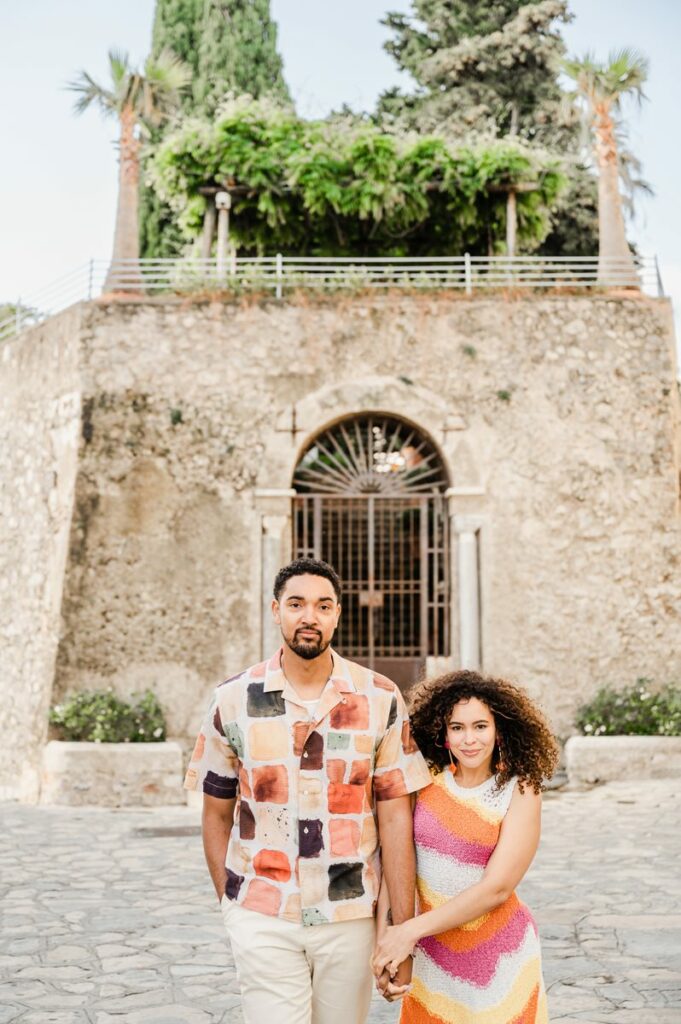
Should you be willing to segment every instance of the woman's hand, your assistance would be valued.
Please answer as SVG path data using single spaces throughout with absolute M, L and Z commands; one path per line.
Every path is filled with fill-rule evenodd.
M 372 967 L 377 979 L 386 968 L 391 978 L 395 975 L 401 963 L 411 955 L 418 937 L 415 931 L 415 921 L 413 919 L 396 926 L 389 926 L 377 943 L 372 961 Z
M 410 956 L 400 966 L 397 973 L 393 979 L 391 979 L 386 969 L 376 981 L 376 988 L 385 1000 L 392 1003 L 404 997 L 411 988 L 411 980 L 413 961 Z

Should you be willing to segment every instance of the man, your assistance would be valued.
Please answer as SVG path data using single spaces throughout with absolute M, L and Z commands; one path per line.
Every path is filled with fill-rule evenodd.
M 372 981 L 370 966 L 374 937 L 374 910 L 380 885 L 381 857 L 395 924 L 413 916 L 415 868 L 410 794 L 430 784 L 429 770 L 411 739 L 403 697 L 391 681 L 339 656 L 330 646 L 341 612 L 341 584 L 334 570 L 326 562 L 300 558 L 278 572 L 271 609 L 283 636 L 283 647 L 267 662 L 253 666 L 219 686 L 200 732 L 185 782 L 186 788 L 203 790 L 203 839 L 207 864 L 221 905 L 237 968 L 245 1024 L 362 1024 L 369 1010 Z M 392 983 L 386 974 L 380 982 L 387 998 L 410 979 L 411 961 L 404 961 Z

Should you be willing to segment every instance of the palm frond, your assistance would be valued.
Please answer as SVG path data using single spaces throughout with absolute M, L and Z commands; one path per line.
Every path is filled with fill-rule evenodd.
M 648 58 L 633 48 L 623 48 L 609 54 L 607 63 L 598 63 L 592 53 L 587 51 L 581 59 L 573 58 L 562 61 L 562 69 L 566 75 L 574 81 L 578 92 L 582 94 L 590 104 L 606 102 L 614 107 L 619 106 L 621 99 L 628 94 L 633 94 L 639 102 L 646 98 L 643 89 L 649 70 Z
M 627 47 L 610 53 L 608 57 L 608 63 L 604 69 L 604 86 L 608 88 L 614 96 L 618 97 L 625 94 L 633 94 L 639 103 L 646 97 L 643 91 L 643 86 L 649 75 L 649 60 L 639 51 L 631 47 Z
M 108 51 L 109 64 L 112 80 L 116 85 L 120 85 L 131 72 L 128 52 L 112 49 Z
M 149 57 L 145 65 L 143 93 L 141 108 L 144 119 L 149 125 L 157 125 L 179 107 L 181 91 L 191 82 L 191 69 L 169 49 L 164 49 L 155 57 Z
M 87 110 L 91 104 L 96 103 L 105 114 L 109 115 L 116 112 L 116 97 L 112 92 L 96 82 L 88 72 L 81 70 L 78 77 L 67 83 L 66 89 L 80 94 L 74 104 L 74 113 L 80 114 Z

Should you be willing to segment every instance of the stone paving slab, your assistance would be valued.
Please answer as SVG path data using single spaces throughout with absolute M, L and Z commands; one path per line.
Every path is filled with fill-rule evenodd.
M 114 810 L 3 805 L 0 809 L 0 1024 L 243 1024 L 235 975 L 219 912 L 204 866 L 196 810 L 178 807 Z M 681 805 L 677 781 L 643 783 L 621 782 L 582 792 L 563 790 L 546 794 L 542 846 L 520 892 L 539 921 L 552 1024 L 681 1024 L 681 889 L 678 870 Z M 375 998 L 368 1024 L 393 1024 L 399 1016 L 399 1007 Z

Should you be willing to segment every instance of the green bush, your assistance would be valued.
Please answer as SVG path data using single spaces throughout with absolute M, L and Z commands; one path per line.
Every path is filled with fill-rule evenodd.
M 72 695 L 63 702 L 51 709 L 49 717 L 50 723 L 57 727 L 62 740 L 89 741 L 109 743 L 122 742 L 160 742 L 166 739 L 166 728 L 163 711 L 154 692 L 147 690 L 141 694 L 133 694 L 130 702 L 119 699 L 110 688 L 103 691 L 83 691 Z
M 658 688 L 649 680 L 641 677 L 633 686 L 619 690 L 608 687 L 601 688 L 593 699 L 579 708 L 576 718 L 576 725 L 583 734 L 596 736 L 607 735 L 681 735 L 681 689 L 671 684 Z
M 279 252 L 285 255 L 425 256 L 469 253 L 481 255 L 505 250 L 508 187 L 517 185 L 517 229 L 519 252 L 535 250 L 551 230 L 552 210 L 568 184 L 559 158 L 521 140 L 519 135 L 472 145 L 450 145 L 443 137 L 390 134 L 369 121 L 343 116 L 322 121 L 307 121 L 269 99 L 238 98 L 228 99 L 210 119 L 188 118 L 163 138 L 146 165 L 148 186 L 171 211 L 188 245 L 199 239 L 208 200 L 206 190 L 229 188 L 233 195 L 229 237 L 242 256 Z

